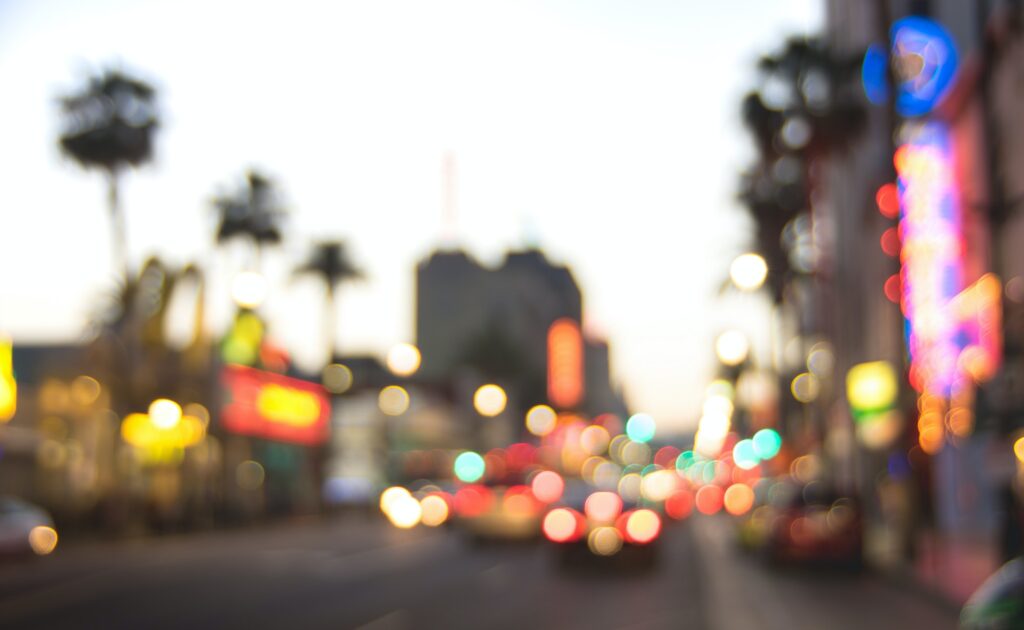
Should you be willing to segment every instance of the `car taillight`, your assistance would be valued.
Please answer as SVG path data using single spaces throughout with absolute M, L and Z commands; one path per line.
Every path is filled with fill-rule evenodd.
M 567 508 L 557 508 L 548 512 L 543 521 L 542 528 L 544 535 L 553 542 L 563 543 L 572 542 L 580 539 L 585 529 L 585 522 L 582 515 L 574 510 Z
M 494 500 L 493 493 L 488 488 L 478 485 L 470 485 L 459 489 L 454 496 L 454 501 L 455 512 L 462 517 L 475 517 L 489 510 Z
M 657 513 L 649 509 L 643 508 L 624 513 L 617 521 L 616 525 L 626 541 L 635 544 L 648 544 L 657 538 L 661 530 L 661 518 Z

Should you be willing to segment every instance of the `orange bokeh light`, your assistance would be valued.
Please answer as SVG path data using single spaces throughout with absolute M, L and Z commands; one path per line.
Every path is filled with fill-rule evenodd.
M 552 324 L 548 332 L 548 378 L 547 382 L 548 396 L 552 404 L 561 408 L 570 408 L 578 404 L 583 395 L 583 340 L 578 323 L 569 318 L 560 318 Z
M 750 510 L 753 505 L 754 499 L 754 492 L 748 485 L 741 483 L 731 485 L 725 492 L 723 499 L 725 509 L 730 514 L 736 516 L 744 514 Z

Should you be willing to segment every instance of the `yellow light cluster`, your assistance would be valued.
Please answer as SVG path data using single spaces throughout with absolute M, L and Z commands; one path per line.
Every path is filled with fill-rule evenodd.
M 941 451 L 945 438 L 944 418 L 945 414 L 945 403 L 942 398 L 929 393 L 922 393 L 918 398 L 919 417 L 918 421 L 919 445 L 925 453 L 931 455 Z
M 399 529 L 410 529 L 420 523 L 423 516 L 423 508 L 407 489 L 399 486 L 388 487 L 381 495 L 379 504 L 381 510 L 392 524 Z
M 121 434 L 125 442 L 137 447 L 149 449 L 156 448 L 185 448 L 199 443 L 205 437 L 206 423 L 195 415 L 183 415 L 176 403 L 162 399 L 151 405 L 151 413 L 134 413 L 129 415 L 122 421 Z M 173 409 L 165 403 L 170 403 L 177 410 L 175 415 Z
M 854 365 L 847 374 L 847 398 L 850 405 L 854 410 L 861 412 L 868 412 L 884 410 L 894 405 L 898 394 L 898 383 L 895 370 L 890 363 L 882 360 Z
M 974 431 L 974 409 L 975 388 L 974 383 L 964 382 L 961 387 L 953 392 L 949 402 L 949 409 L 945 416 L 945 428 L 947 432 L 956 437 L 961 438 L 967 437 Z

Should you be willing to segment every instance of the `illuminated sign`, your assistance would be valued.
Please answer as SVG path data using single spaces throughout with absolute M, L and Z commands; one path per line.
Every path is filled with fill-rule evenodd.
M 959 328 L 958 316 L 947 306 L 963 287 L 961 213 L 951 162 L 949 133 L 945 125 L 936 121 L 914 126 L 907 142 L 898 148 L 894 159 L 898 178 L 901 210 L 899 228 L 903 243 L 901 254 L 902 310 L 908 322 L 907 340 L 911 363 L 910 382 L 916 389 L 948 397 L 957 373 L 957 362 L 967 343 Z
M 555 407 L 569 408 L 578 404 L 583 396 L 584 384 L 583 341 L 579 326 L 575 321 L 569 318 L 561 318 L 552 324 L 548 332 L 548 398 Z
M 911 359 L 910 382 L 919 391 L 947 398 L 971 384 L 993 378 L 1001 360 L 1001 282 L 992 274 L 986 274 L 965 288 L 962 260 L 964 256 L 959 195 L 953 174 L 949 133 L 946 126 L 936 121 L 914 126 L 909 140 L 896 151 L 895 162 L 899 181 L 900 209 L 902 309 L 907 321 L 907 342 Z
M 887 62 L 891 57 L 894 77 L 897 81 L 895 109 L 901 116 L 910 117 L 922 116 L 930 112 L 945 98 L 953 84 L 958 66 L 958 54 L 953 40 L 948 31 L 936 22 L 922 17 L 911 16 L 895 21 L 890 32 L 891 48 L 888 56 L 883 45 L 876 44 L 869 47 L 863 61 L 862 70 L 862 81 L 866 96 L 872 103 L 881 104 L 888 100 L 890 93 L 887 74 Z
M 992 379 L 999 367 L 1002 357 L 1002 306 L 1001 302 L 1002 286 L 998 278 L 992 273 L 984 275 L 957 295 L 950 305 L 962 327 L 969 342 L 959 357 L 958 369 L 976 382 L 983 382 Z
M 0 337 L 0 422 L 8 421 L 15 415 L 17 404 L 17 383 L 13 372 L 12 345 L 11 340 Z
M 896 372 L 890 363 L 882 360 L 854 365 L 847 373 L 847 399 L 858 420 L 869 418 L 873 415 L 889 410 L 895 405 L 898 394 L 898 385 Z
M 322 444 L 328 438 L 330 406 L 325 390 L 317 384 L 239 365 L 228 365 L 223 369 L 222 378 L 227 401 L 222 410 L 221 420 L 225 428 L 231 432 L 273 440 L 308 445 Z
M 897 111 L 903 116 L 918 116 L 930 112 L 945 96 L 953 83 L 958 64 L 957 52 L 951 35 L 938 23 L 922 17 L 910 16 L 895 22 L 891 29 L 892 53 L 899 80 L 896 102 Z

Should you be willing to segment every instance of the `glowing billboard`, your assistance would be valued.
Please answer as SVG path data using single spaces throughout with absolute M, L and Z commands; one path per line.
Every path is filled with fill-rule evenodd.
M 318 384 L 238 365 L 226 365 L 222 373 L 222 379 L 226 400 L 222 410 L 221 419 L 224 427 L 231 432 L 273 440 L 308 445 L 319 445 L 328 438 L 330 405 L 324 388 Z

